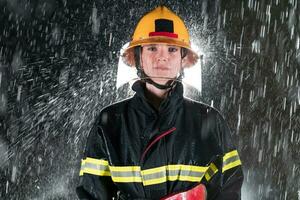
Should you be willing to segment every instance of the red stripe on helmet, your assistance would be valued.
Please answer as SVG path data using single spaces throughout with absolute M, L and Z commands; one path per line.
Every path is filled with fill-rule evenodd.
M 162 36 L 174 38 L 178 38 L 178 34 L 176 34 L 168 32 L 151 32 L 150 31 L 149 36 Z

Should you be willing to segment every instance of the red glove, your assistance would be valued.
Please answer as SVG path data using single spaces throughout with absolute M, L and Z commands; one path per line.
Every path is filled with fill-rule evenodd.
M 195 187 L 187 191 L 179 193 L 173 194 L 170 195 L 161 199 L 162 200 L 206 200 L 207 193 L 206 192 L 206 187 L 202 184 L 200 184 Z

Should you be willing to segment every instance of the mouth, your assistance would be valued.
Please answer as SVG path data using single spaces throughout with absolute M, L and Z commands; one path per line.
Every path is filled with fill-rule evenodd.
M 153 69 L 165 71 L 170 70 L 170 68 L 166 67 L 156 67 Z

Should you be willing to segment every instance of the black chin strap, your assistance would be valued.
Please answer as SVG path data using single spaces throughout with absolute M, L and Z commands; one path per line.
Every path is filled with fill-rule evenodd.
M 179 81 L 181 82 L 184 75 L 184 72 L 182 68 L 181 67 L 180 75 L 175 79 L 169 80 L 165 85 L 154 82 L 144 71 L 141 67 L 140 64 L 141 46 L 138 46 L 134 48 L 135 67 L 136 67 L 137 71 L 137 74 L 140 79 L 150 84 L 151 84 L 157 88 L 163 90 L 171 88 L 175 85 L 177 81 Z M 186 54 L 186 51 L 182 50 L 184 51 L 181 51 L 181 58 L 184 58 Z

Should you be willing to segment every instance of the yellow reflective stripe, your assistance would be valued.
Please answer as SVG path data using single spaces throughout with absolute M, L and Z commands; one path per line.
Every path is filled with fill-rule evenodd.
M 144 171 L 143 169 L 141 174 L 143 175 L 147 175 L 157 173 L 164 171 L 166 171 L 167 166 L 163 166 L 161 167 L 153 168 L 145 170 Z
M 84 168 L 86 169 L 80 170 L 80 174 L 83 175 L 84 173 L 93 174 L 91 175 L 106 176 L 111 176 L 110 172 L 108 171 L 99 170 Z
M 241 165 L 241 161 L 239 160 L 237 160 L 229 164 L 227 164 L 227 165 L 223 167 L 222 172 L 226 172 L 225 171 L 235 167 Z
M 175 180 L 183 181 L 196 182 L 200 182 L 202 180 L 203 176 L 199 177 L 185 176 L 177 175 L 179 176 L 165 176 L 158 178 L 146 180 L 143 181 L 143 185 L 146 186 L 150 185 L 163 183 L 167 181 L 177 181 Z
M 241 165 L 241 163 L 237 150 L 233 150 L 233 151 L 226 153 L 223 157 L 223 162 L 222 173 L 225 172 L 225 171 L 235 167 Z
M 204 172 L 209 168 L 207 167 L 198 166 L 186 165 L 166 165 L 168 166 L 164 166 L 155 168 L 148 169 L 146 170 L 142 170 L 142 175 L 147 175 L 157 173 L 168 170 L 182 170 L 198 172 Z
M 163 177 L 149 180 L 145 180 L 143 181 L 143 185 L 146 186 L 156 184 L 163 183 L 167 181 L 167 177 L 165 176 Z
M 208 182 L 210 180 L 212 176 L 211 176 L 207 173 L 205 173 L 205 177 Z
M 79 175 L 79 176 L 83 176 L 84 173 L 96 175 L 101 176 L 109 176 L 111 175 L 108 168 L 108 163 L 106 160 L 98 159 L 87 157 L 87 158 L 82 160 L 81 163 L 81 169 Z
M 118 177 L 112 176 L 112 180 L 115 182 L 142 182 L 142 177 Z
M 102 159 L 98 159 L 87 157 L 86 158 L 86 159 L 82 161 L 84 162 L 96 164 L 109 166 L 108 165 L 108 161 Z
M 213 176 L 218 172 L 218 170 L 214 163 L 210 163 L 210 165 L 208 169 L 205 174 L 205 177 L 208 182 L 212 177 Z
M 224 161 L 231 157 L 238 155 L 238 154 L 237 150 L 233 150 L 233 151 L 226 153 L 223 157 L 223 161 Z
M 203 175 L 200 177 L 187 176 L 183 176 L 179 175 L 180 176 L 168 176 L 168 180 L 173 181 L 177 180 L 184 181 L 196 182 L 200 182 L 203 177 Z
M 137 171 L 141 171 L 141 170 L 140 166 L 109 166 L 110 171 L 123 172 Z
M 208 167 L 197 166 L 189 165 L 168 165 L 167 168 L 168 166 L 168 170 L 184 170 L 198 172 L 204 172 L 206 171 Z

